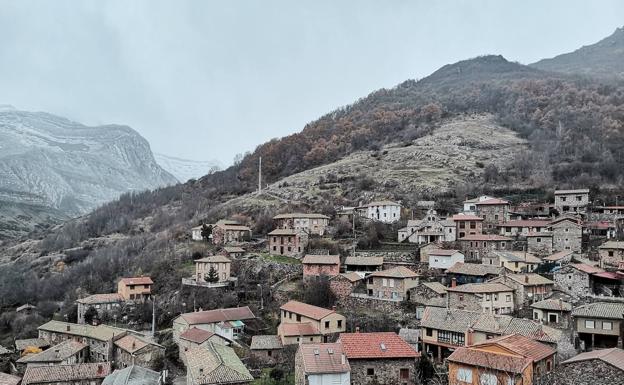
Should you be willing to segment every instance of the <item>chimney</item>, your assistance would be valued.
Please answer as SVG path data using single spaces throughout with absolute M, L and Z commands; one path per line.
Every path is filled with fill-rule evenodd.
M 104 369 L 103 364 L 98 364 L 97 369 L 97 375 L 102 375 L 104 371 Z
M 332 311 L 336 311 L 336 307 L 334 304 L 331 309 Z
M 71 326 L 72 325 L 68 324 L 66 326 L 66 331 L 70 332 L 69 331 L 71 330 Z
M 525 276 L 525 283 L 527 283 L 528 285 L 529 281 L 529 277 L 527 273 Z
M 341 355 L 341 364 L 344 365 L 346 364 L 346 357 L 344 353 L 342 354 Z
M 474 332 L 470 327 L 466 332 L 466 339 L 465 337 L 466 342 L 466 346 L 469 346 L 473 344 L 473 340 Z
M 455 288 L 457 286 L 457 282 L 456 278 L 452 278 L 451 283 L 451 288 Z
M 357 333 L 361 332 L 360 331 L 360 327 L 358 326 L 356 326 L 355 331 Z
M 132 348 L 133 350 L 136 349 L 136 341 L 133 341 L 132 344 Z

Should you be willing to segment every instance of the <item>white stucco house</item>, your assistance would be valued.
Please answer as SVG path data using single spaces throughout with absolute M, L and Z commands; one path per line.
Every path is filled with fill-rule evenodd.
M 454 265 L 455 263 L 459 262 L 464 263 L 464 255 L 457 250 L 451 249 L 436 249 L 429 252 L 429 267 L 437 269 L 447 269 Z
M 202 231 L 202 225 L 191 228 L 191 232 L 192 240 L 197 241 L 199 241 L 203 240 L 201 233 Z
M 375 201 L 362 206 L 358 207 L 358 211 L 367 218 L 375 221 L 387 223 L 393 223 L 400 220 L 401 216 L 401 206 L 399 203 L 391 201 Z
M 476 212 L 476 208 L 477 208 L 476 204 L 480 202 L 492 199 L 494 199 L 494 197 L 493 197 L 485 195 L 470 199 L 469 199 L 463 202 L 463 212 L 467 214 L 475 214 Z

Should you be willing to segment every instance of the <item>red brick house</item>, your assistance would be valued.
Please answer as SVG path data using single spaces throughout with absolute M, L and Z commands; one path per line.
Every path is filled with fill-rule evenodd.
M 318 278 L 322 276 L 330 277 L 337 276 L 340 272 L 340 255 L 314 255 L 308 254 L 302 259 L 303 269 L 303 276 L 304 280 Z

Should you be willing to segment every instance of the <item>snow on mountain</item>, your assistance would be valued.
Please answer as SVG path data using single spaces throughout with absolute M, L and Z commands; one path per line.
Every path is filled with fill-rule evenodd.
M 176 177 L 178 181 L 183 183 L 191 179 L 196 179 L 218 170 L 221 168 L 220 164 L 217 160 L 203 161 L 199 161 L 189 160 L 173 157 L 158 153 L 154 153 L 155 160 L 161 167 Z
M 81 215 L 106 202 L 114 199 L 124 192 L 139 191 L 177 183 L 176 179 L 157 164 L 147 141 L 130 127 L 117 125 L 89 127 L 49 113 L 20 111 L 7 106 L 0 106 L 0 219 L 4 208 L 11 206 L 11 218 L 18 218 L 12 226 L 16 233 L 23 233 L 35 227 L 29 221 L 37 218 L 25 214 L 23 218 L 18 215 L 19 208 L 25 205 L 36 206 L 39 213 L 47 206 L 53 214 L 61 213 L 67 216 Z M 0 228 L 0 238 L 10 233 Z

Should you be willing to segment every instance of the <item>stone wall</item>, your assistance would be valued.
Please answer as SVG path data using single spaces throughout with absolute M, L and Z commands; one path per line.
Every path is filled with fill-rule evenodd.
M 600 360 L 592 360 L 562 365 L 554 372 L 547 376 L 548 381 L 544 381 L 545 384 L 568 385 L 622 385 L 624 373 L 612 366 Z
M 417 383 L 416 380 L 415 359 L 402 359 L 354 360 L 348 360 L 351 368 L 351 383 L 360 385 L 375 384 L 383 385 L 408 384 L 413 385 Z M 409 369 L 409 379 L 400 379 L 400 369 Z M 374 375 L 367 375 L 369 369 L 373 369 Z
M 375 311 L 382 313 L 390 313 L 400 311 L 402 312 L 401 301 L 393 301 L 373 298 L 367 297 L 363 297 L 349 296 L 339 301 L 339 307 L 349 309 L 358 308 L 375 309 Z

